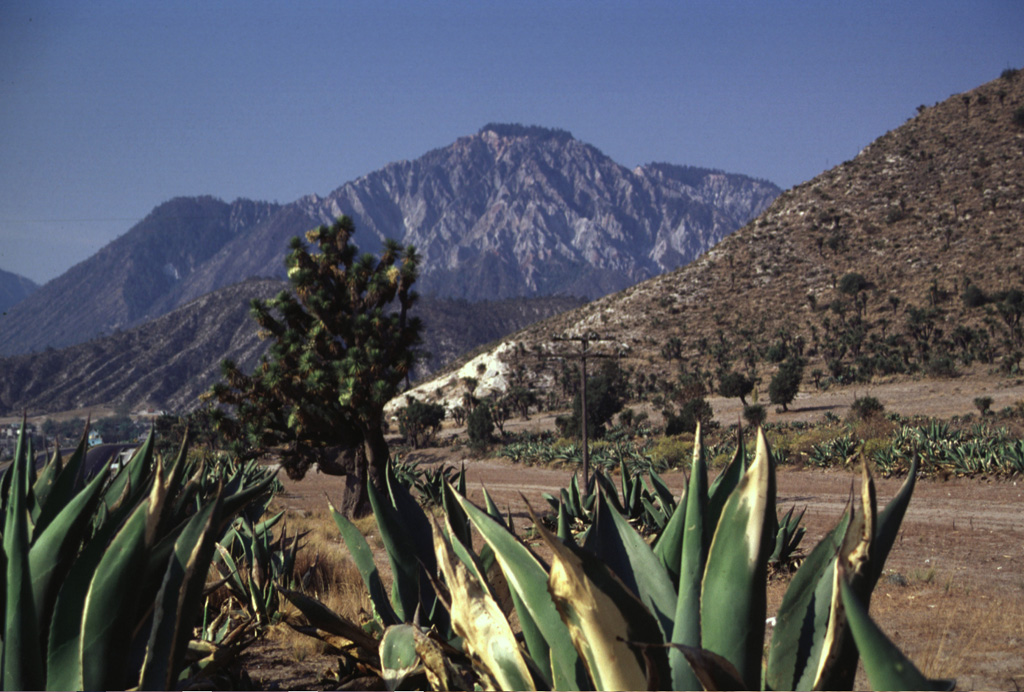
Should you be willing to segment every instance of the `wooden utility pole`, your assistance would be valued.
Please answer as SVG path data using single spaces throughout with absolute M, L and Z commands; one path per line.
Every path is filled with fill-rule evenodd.
M 590 488 L 589 459 L 588 430 L 587 425 L 587 399 L 586 395 L 587 373 L 586 365 L 588 357 L 593 358 L 608 358 L 617 356 L 600 353 L 593 353 L 588 350 L 590 342 L 612 341 L 612 339 L 601 337 L 592 332 L 581 336 L 568 336 L 554 337 L 553 341 L 571 341 L 580 343 L 580 349 L 578 354 L 568 355 L 563 354 L 558 357 L 565 358 L 578 358 L 581 363 L 581 383 L 580 387 L 581 409 L 581 428 L 583 467 L 583 478 L 584 492 L 589 494 Z

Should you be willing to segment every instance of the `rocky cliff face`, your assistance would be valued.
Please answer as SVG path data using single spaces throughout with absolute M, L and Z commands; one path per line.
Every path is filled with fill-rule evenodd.
M 780 191 L 771 183 L 709 170 L 656 164 L 629 170 L 564 131 L 508 125 L 488 125 L 475 135 L 461 138 L 449 147 L 433 151 L 416 160 L 396 163 L 339 188 L 324 201 L 325 218 L 347 213 L 359 227 L 381 238 L 395 235 L 417 247 L 425 260 L 420 290 L 442 296 L 472 299 L 482 294 L 495 298 L 563 293 L 595 298 L 687 263 L 767 207 Z

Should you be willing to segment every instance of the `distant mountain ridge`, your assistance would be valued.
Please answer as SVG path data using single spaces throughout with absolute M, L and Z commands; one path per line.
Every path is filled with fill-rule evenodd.
M 0 354 L 13 354 L 66 346 L 139 324 L 167 312 L 166 296 L 235 236 L 266 220 L 278 210 L 278 205 L 241 199 L 229 204 L 211 197 L 173 199 L 157 207 L 130 231 L 111 242 L 89 258 L 47 283 L 0 318 Z
M 5 311 L 25 299 L 40 287 L 33 281 L 25 277 L 0 269 L 0 312 Z
M 30 415 L 101 405 L 123 404 L 178 411 L 191 409 L 199 405 L 199 395 L 220 378 L 220 362 L 228 357 L 247 371 L 253 368 L 268 345 L 259 339 L 257 323 L 249 315 L 249 302 L 254 298 L 267 299 L 288 288 L 287 282 L 274 279 L 253 279 L 209 293 L 145 324 L 73 346 L 0 359 L 0 416 L 26 412 Z M 579 305 L 579 299 L 551 297 L 475 303 L 424 297 L 414 307 L 412 313 L 424 321 L 424 361 L 416 373 L 427 374 L 464 352 L 542 319 Z
M 208 197 L 174 199 L 158 207 L 131 230 L 0 316 L 0 354 L 9 355 L 65 346 L 144 323 L 215 290 L 254 277 L 283 277 L 283 258 L 289 239 L 344 213 L 354 218 L 357 230 L 355 241 L 363 251 L 377 252 L 385 236 L 416 246 L 423 258 L 418 289 L 423 294 L 471 300 L 551 295 L 598 297 L 689 262 L 765 208 L 780 191 L 772 183 L 716 171 L 655 164 L 629 170 L 563 130 L 494 124 L 412 161 L 399 161 L 342 186 L 324 198 L 311 194 L 285 206 L 242 199 L 228 203 Z

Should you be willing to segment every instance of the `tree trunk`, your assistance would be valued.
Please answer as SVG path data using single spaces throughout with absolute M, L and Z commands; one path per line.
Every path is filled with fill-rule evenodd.
M 388 445 L 384 437 L 382 425 L 379 421 L 371 421 L 362 429 L 364 440 L 365 459 L 367 464 L 368 478 L 379 490 L 384 490 L 386 483 L 386 467 L 390 455 Z
M 370 514 L 372 510 L 366 488 L 367 462 L 364 445 L 358 444 L 354 446 L 334 446 L 323 449 L 317 459 L 317 466 L 320 472 L 330 475 L 343 475 L 345 479 L 345 489 L 337 511 L 349 518 L 358 518 Z

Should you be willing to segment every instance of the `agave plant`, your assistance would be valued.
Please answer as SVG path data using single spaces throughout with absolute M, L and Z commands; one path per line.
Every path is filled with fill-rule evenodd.
M 210 470 L 189 463 L 185 444 L 176 458 L 168 463 L 155 455 L 152 434 L 116 476 L 105 466 L 89 481 L 82 483 L 87 435 L 65 464 L 59 452 L 36 474 L 31 447 L 22 434 L 13 463 L 0 484 L 0 503 L 3 509 L 3 580 L 0 584 L 4 622 L 1 662 L 4 689 L 122 689 L 136 685 L 145 689 L 178 688 L 193 630 L 202 612 L 204 583 L 216 542 L 234 516 L 251 501 L 268 493 L 274 475 L 249 468 L 221 477 L 212 493 L 202 494 L 203 478 Z
M 653 544 L 657 545 L 677 508 L 677 502 L 664 480 L 652 469 L 648 469 L 648 480 L 637 474 L 631 474 L 627 465 L 620 461 L 621 499 L 615 484 L 607 473 L 599 469 L 594 474 L 595 488 L 587 495 L 581 491 L 577 476 L 573 476 L 568 487 L 561 489 L 558 499 L 546 492 L 543 496 L 557 516 L 558 536 L 565 539 L 570 531 L 584 535 L 594 519 L 594 510 L 599 491 L 642 535 L 651 537 Z M 804 534 L 801 524 L 803 512 L 794 516 L 795 508 L 791 508 L 783 517 L 771 519 L 774 523 L 766 530 L 775 535 L 775 545 L 768 562 L 775 568 L 788 564 L 794 559 Z M 743 462 L 737 460 L 737 455 L 743 455 L 742 434 L 738 429 L 736 450 L 728 473 L 724 473 L 708 491 L 717 495 L 716 508 L 720 503 L 724 493 L 736 482 L 736 472 L 742 468 Z
M 914 486 L 916 463 L 898 495 L 878 514 L 873 483 L 865 465 L 860 494 L 837 525 L 810 554 L 795 575 L 779 609 L 766 660 L 762 665 L 766 625 L 768 564 L 779 545 L 781 531 L 794 541 L 792 513 L 779 523 L 775 510 L 775 469 L 767 442 L 760 429 L 752 461 L 740 446 L 728 468 L 710 485 L 699 433 L 688 487 L 654 545 L 649 545 L 620 512 L 600 483 L 592 510 L 593 522 L 580 543 L 567 532 L 552 533 L 534 517 L 536 534 L 551 557 L 546 562 L 519 537 L 486 496 L 483 510 L 448 486 L 443 527 L 410 510 L 407 497 L 391 488 L 391 502 L 374 501 L 382 534 L 395 534 L 393 523 L 400 515 L 413 545 L 400 546 L 385 537 L 396 578 L 392 598 L 388 599 L 367 547 L 342 520 L 339 524 L 365 579 L 375 606 L 376 635 L 301 598 L 294 599 L 315 627 L 349 640 L 367 654 L 362 662 L 390 684 L 414 673 L 437 689 L 476 687 L 511 689 L 815 689 L 851 688 L 858 659 L 863 661 L 871 686 L 890 689 L 950 689 L 951 681 L 929 681 L 891 644 L 867 615 L 869 599 L 896 536 Z M 421 555 L 421 535 L 431 530 L 435 556 L 416 560 L 434 589 L 427 599 L 401 561 L 402 550 Z M 449 608 L 450 619 L 437 618 L 435 607 L 441 601 Z M 480 536 L 480 551 L 474 551 L 470 527 Z M 519 632 L 510 625 L 513 608 Z M 499 594 L 507 588 L 510 605 Z
M 599 493 L 595 522 L 583 546 L 560 538 L 538 524 L 537 531 L 553 558 L 547 566 L 507 530 L 463 498 L 457 500 L 505 572 L 506 581 L 519 596 L 516 607 L 526 647 L 514 646 L 500 627 L 488 628 L 462 614 L 474 609 L 452 607 L 453 626 L 477 662 L 482 677 L 510 689 L 528 682 L 531 688 L 584 689 L 694 688 L 759 689 L 763 683 L 770 689 L 850 688 L 860 652 L 872 686 L 910 689 L 949 688 L 949 681 L 929 681 L 891 646 L 866 615 L 867 605 L 912 493 L 913 474 L 883 513 L 876 513 L 873 484 L 865 466 L 861 495 L 834 529 L 812 552 L 795 576 L 776 617 L 766 664 L 761 666 L 765 631 L 767 567 L 777 537 L 772 528 L 775 489 L 774 468 L 764 433 L 759 431 L 756 452 L 749 466 L 741 453 L 708 492 L 706 468 L 699 444 L 696 450 L 689 488 L 660 541 L 651 549 Z M 455 531 L 434 534 L 438 556 L 456 549 Z M 483 651 L 504 637 L 503 656 L 489 663 Z M 478 588 L 486 604 L 486 587 Z

